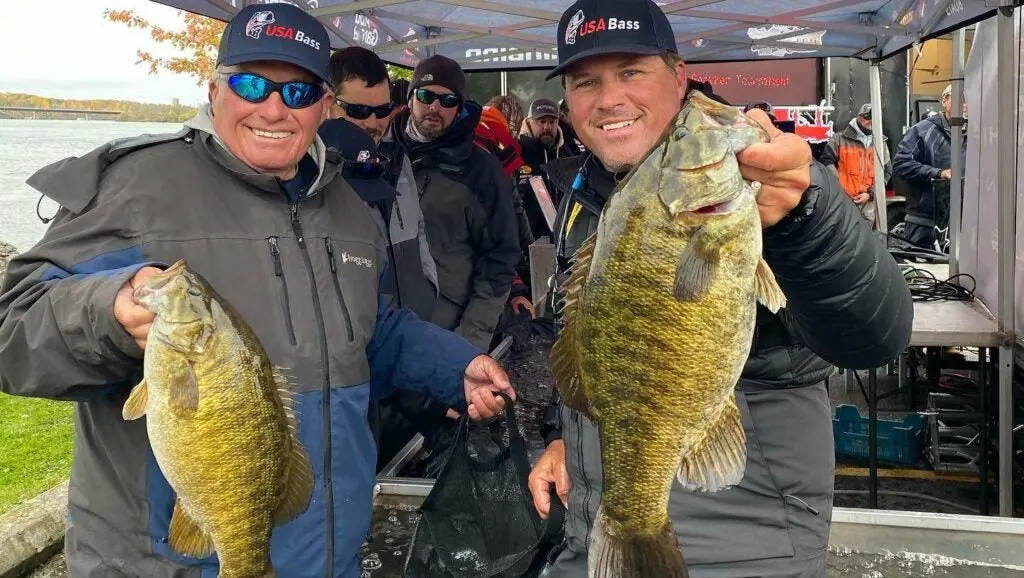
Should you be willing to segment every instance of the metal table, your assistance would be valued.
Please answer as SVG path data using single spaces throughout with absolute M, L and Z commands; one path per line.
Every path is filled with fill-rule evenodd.
M 987 359 L 990 355 L 988 350 L 1004 344 L 1004 339 L 992 314 L 977 300 L 969 302 L 954 301 L 914 302 L 914 317 L 910 347 L 941 347 L 954 346 L 979 348 L 978 367 L 979 405 L 982 421 L 980 440 L 982 450 L 979 455 L 979 470 L 981 486 L 980 507 L 981 514 L 988 515 L 988 478 L 989 416 Z M 877 367 L 869 370 L 868 396 L 869 418 L 869 486 L 870 504 L 872 508 L 878 508 L 877 439 L 877 417 L 878 405 L 877 384 Z

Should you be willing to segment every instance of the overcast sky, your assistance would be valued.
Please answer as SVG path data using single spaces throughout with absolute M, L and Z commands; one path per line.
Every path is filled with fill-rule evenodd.
M 184 28 L 182 17 L 177 10 L 146 0 L 3 0 L 0 40 L 0 92 L 20 92 L 55 98 L 105 98 L 169 104 L 173 98 L 179 98 L 182 104 L 193 105 L 206 99 L 205 88 L 199 87 L 191 77 L 161 71 L 154 75 L 149 74 L 147 65 L 136 64 L 138 48 L 161 56 L 174 55 L 173 49 L 154 43 L 146 31 L 131 29 L 120 23 L 109 22 L 103 16 L 104 9 L 132 9 L 151 22 L 177 30 Z

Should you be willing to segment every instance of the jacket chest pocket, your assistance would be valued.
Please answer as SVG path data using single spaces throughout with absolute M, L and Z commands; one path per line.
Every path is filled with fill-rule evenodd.
M 328 279 L 319 283 L 321 294 L 321 307 L 328 335 L 328 347 L 334 368 L 332 375 L 338 376 L 344 384 L 354 385 L 365 380 L 365 349 L 373 336 L 376 322 L 379 276 L 383 264 L 372 245 L 326 237 L 318 241 L 319 250 L 327 265 Z

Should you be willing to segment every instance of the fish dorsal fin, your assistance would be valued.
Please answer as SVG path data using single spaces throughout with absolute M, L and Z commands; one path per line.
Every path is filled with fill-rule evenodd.
M 192 517 L 188 515 L 178 499 L 174 506 L 169 527 L 168 545 L 177 552 L 186 556 L 197 558 L 205 558 L 214 553 L 214 544 L 209 534 L 203 530 Z
M 288 423 L 288 453 L 286 458 L 281 495 L 273 517 L 273 526 L 280 526 L 296 518 L 308 508 L 313 493 L 313 475 L 308 457 L 298 438 L 297 429 L 297 419 L 295 412 L 293 394 L 282 369 L 275 367 L 273 373 L 276 391 L 281 400 Z
M 584 296 L 584 287 L 588 278 L 597 241 L 597 232 L 584 241 L 574 257 L 574 261 L 569 270 L 569 275 L 560 292 L 564 295 L 561 301 L 563 326 L 558 339 L 552 347 L 550 355 L 550 368 L 563 399 L 563 403 L 570 408 L 590 416 L 589 404 L 580 382 L 580 368 L 581 324 L 579 320 L 581 304 Z
M 145 379 L 144 379 L 132 389 L 130 394 L 123 407 L 122 414 L 124 420 L 134 420 L 140 418 L 145 415 L 148 403 L 148 388 Z

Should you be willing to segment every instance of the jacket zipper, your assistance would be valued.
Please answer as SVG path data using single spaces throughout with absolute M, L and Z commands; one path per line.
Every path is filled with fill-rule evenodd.
M 423 186 L 419 193 L 419 199 L 421 199 L 425 194 L 430 183 L 430 173 L 424 175 L 424 181 Z
M 580 469 L 580 476 L 584 483 L 584 495 L 582 512 L 583 514 L 585 526 L 588 530 L 585 537 L 585 543 L 589 545 L 594 524 L 589 511 L 589 503 L 593 494 L 590 480 L 586 472 L 585 461 L 585 457 L 583 449 L 583 440 L 584 430 L 581 415 L 577 412 L 573 412 L 572 415 L 577 434 L 576 437 L 576 456 Z
M 326 515 L 326 578 L 334 578 L 334 517 L 333 498 L 331 421 L 329 360 L 326 330 L 312 263 L 304 237 L 297 204 L 290 204 L 291 225 L 306 264 L 309 277 L 313 303 L 317 320 L 321 353 L 321 362 L 323 367 L 321 388 L 324 447 L 324 492 Z
M 269 237 L 268 242 L 274 265 L 275 276 L 280 280 L 283 312 L 290 343 L 293 346 L 297 345 L 293 322 L 290 312 L 289 296 L 286 279 L 283 274 L 283 268 L 281 260 L 278 239 L 277 237 Z
M 330 239 L 325 238 L 324 240 L 329 259 L 330 268 L 335 290 L 343 315 L 346 327 L 348 342 L 354 341 L 354 334 L 351 317 L 343 295 L 337 272 L 333 249 Z

